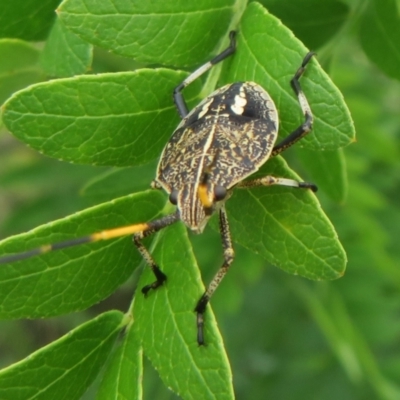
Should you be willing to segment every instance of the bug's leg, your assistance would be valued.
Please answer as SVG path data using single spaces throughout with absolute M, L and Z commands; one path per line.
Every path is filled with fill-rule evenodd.
M 182 94 L 182 90 L 186 87 L 196 79 L 202 75 L 210 69 L 216 64 L 223 60 L 235 52 L 236 44 L 235 38 L 236 32 L 232 30 L 229 35 L 230 43 L 228 47 L 223 51 L 211 60 L 206 63 L 200 67 L 192 73 L 181 83 L 174 89 L 173 94 L 174 101 L 178 111 L 179 115 L 183 118 L 188 114 L 188 109 L 185 101 Z
M 224 262 L 208 286 L 205 292 L 199 300 L 194 310 L 197 314 L 197 340 L 199 345 L 204 345 L 204 313 L 207 305 L 211 297 L 224 277 L 234 259 L 234 252 L 229 227 L 227 216 L 225 209 L 222 206 L 219 212 L 220 222 L 220 230 L 224 252 Z
M 260 186 L 267 186 L 276 185 L 287 186 L 297 188 L 301 188 L 310 189 L 314 192 L 317 192 L 318 189 L 316 185 L 310 182 L 301 182 L 291 179 L 285 178 L 281 178 L 267 175 L 261 178 L 245 181 L 240 182 L 236 187 L 239 188 L 248 188 Z
M 133 238 L 133 242 L 142 256 L 145 261 L 152 271 L 156 278 L 156 280 L 152 283 L 147 285 L 142 288 L 142 293 L 146 295 L 151 289 L 155 289 L 162 285 L 166 281 L 167 277 L 161 270 L 154 260 L 150 253 L 146 248 L 141 242 L 142 239 L 170 225 L 179 220 L 179 215 L 177 211 L 176 213 L 168 215 L 152 222 L 148 223 L 148 228 L 141 232 L 134 234 Z
M 307 100 L 301 88 L 299 80 L 305 70 L 306 66 L 312 57 L 315 53 L 310 51 L 305 57 L 300 67 L 296 72 L 294 76 L 291 81 L 291 85 L 294 91 L 297 96 L 300 106 L 305 117 L 305 121 L 295 130 L 273 148 L 271 155 L 271 157 L 275 156 L 291 146 L 310 132 L 312 128 L 313 122 L 313 117 L 311 109 Z

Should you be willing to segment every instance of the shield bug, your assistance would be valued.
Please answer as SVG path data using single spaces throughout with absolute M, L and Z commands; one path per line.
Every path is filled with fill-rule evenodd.
M 211 215 L 218 213 L 223 248 L 224 260 L 222 265 L 195 306 L 197 317 L 197 341 L 199 345 L 204 345 L 204 315 L 208 302 L 224 277 L 234 259 L 234 253 L 227 215 L 224 205 L 235 188 L 248 188 L 259 186 L 279 185 L 317 190 L 315 184 L 272 176 L 266 176 L 255 179 L 245 180 L 262 166 L 269 158 L 277 155 L 295 143 L 312 130 L 313 116 L 307 100 L 301 88 L 299 81 L 314 53 L 308 53 L 291 80 L 291 85 L 297 98 L 305 121 L 283 140 L 276 145 L 279 125 L 278 113 L 272 98 L 261 86 L 253 82 L 237 82 L 226 85 L 213 92 L 196 106 L 193 110 L 189 111 L 182 93 L 183 89 L 218 63 L 234 53 L 236 47 L 235 32 L 230 32 L 230 45 L 225 50 L 191 74 L 174 89 L 173 96 L 178 112 L 182 119 L 161 154 L 155 179 L 152 184 L 153 189 L 164 189 L 169 196 L 169 201 L 177 207 L 175 212 L 153 221 L 104 231 L 67 241 L 47 245 L 22 253 L 1 257 L 0 263 L 8 263 L 66 247 L 133 234 L 133 242 L 152 271 L 156 280 L 142 288 L 144 295 L 162 285 L 167 278 L 150 253 L 142 243 L 142 239 L 178 221 L 182 221 L 188 228 L 196 233 L 202 233 Z

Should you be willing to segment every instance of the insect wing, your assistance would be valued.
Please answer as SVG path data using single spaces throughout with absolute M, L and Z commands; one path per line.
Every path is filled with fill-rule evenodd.
M 278 116 L 274 102 L 265 90 L 255 83 L 251 82 L 228 84 L 208 96 L 183 119 L 163 151 L 158 168 L 157 180 L 169 191 L 183 187 L 186 183 L 196 181 L 204 168 L 213 165 L 210 174 L 210 180 L 228 189 L 257 170 L 269 157 L 277 137 L 278 127 Z

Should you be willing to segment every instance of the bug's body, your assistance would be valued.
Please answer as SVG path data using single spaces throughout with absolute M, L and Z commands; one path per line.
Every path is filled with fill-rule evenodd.
M 299 80 L 313 55 L 312 51 L 306 55 L 290 82 L 304 116 L 304 122 L 283 140 L 275 145 L 278 133 L 278 115 L 274 102 L 266 91 L 255 82 L 238 82 L 227 85 L 215 91 L 189 112 L 181 90 L 209 70 L 212 66 L 233 54 L 236 47 L 235 32 L 230 32 L 230 45 L 222 52 L 188 76 L 185 80 L 176 87 L 173 93 L 175 104 L 182 120 L 164 149 L 161 155 L 153 188 L 162 188 L 168 193 L 171 203 L 177 206 L 176 212 L 153 221 L 104 231 L 71 240 L 43 246 L 22 253 L 7 255 L 0 258 L 0 264 L 20 260 L 51 251 L 90 242 L 132 234 L 134 243 L 157 279 L 141 289 L 144 294 L 162 285 L 167 278 L 150 253 L 141 242 L 143 238 L 180 220 L 190 229 L 198 233 L 202 232 L 209 218 L 214 212 L 218 211 L 224 258 L 224 262 L 199 300 L 195 308 L 197 315 L 197 340 L 200 345 L 204 344 L 204 315 L 208 302 L 228 270 L 234 258 L 234 252 L 224 203 L 234 188 L 250 188 L 256 186 L 280 185 L 317 191 L 316 186 L 311 183 L 301 182 L 291 179 L 269 176 L 243 181 L 247 177 L 257 171 L 269 158 L 279 154 L 305 136 L 312 129 L 313 117 L 307 100 L 300 86 Z
M 277 137 L 278 127 L 278 117 L 275 105 L 267 92 L 254 82 L 228 84 L 217 90 L 205 99 L 182 120 L 164 149 L 157 170 L 156 182 L 170 194 L 175 191 L 181 220 L 192 230 L 201 233 L 209 217 L 198 195 L 198 189 L 201 184 L 203 172 L 211 165 L 207 181 L 207 192 L 213 194 L 215 186 L 221 186 L 228 190 L 258 169 L 269 157 Z

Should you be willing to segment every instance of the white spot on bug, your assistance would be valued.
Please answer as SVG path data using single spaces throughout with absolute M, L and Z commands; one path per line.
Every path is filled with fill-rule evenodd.
M 202 106 L 200 111 L 198 115 L 198 119 L 200 119 L 209 111 L 209 107 L 213 101 L 213 98 L 212 98 Z
M 234 103 L 231 107 L 231 109 L 234 113 L 238 115 L 242 115 L 244 111 L 244 107 L 246 106 L 247 102 L 246 95 L 244 91 L 243 87 L 241 87 L 239 93 L 239 94 L 234 97 Z

